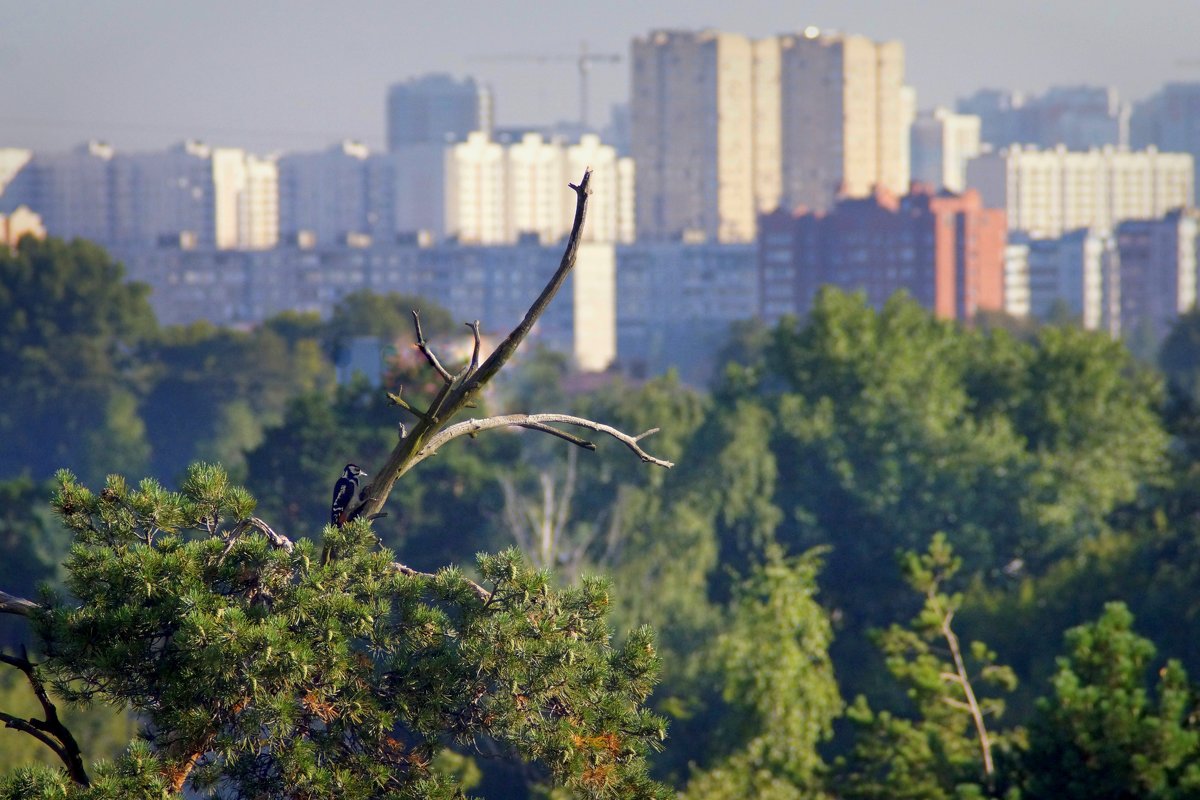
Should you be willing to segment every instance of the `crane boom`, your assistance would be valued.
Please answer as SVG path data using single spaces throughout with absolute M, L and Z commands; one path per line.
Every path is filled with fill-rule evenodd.
M 589 51 L 586 42 L 582 42 L 579 54 L 575 55 L 561 54 L 511 53 L 476 57 L 471 60 L 484 61 L 515 61 L 539 63 L 575 62 L 579 78 L 579 94 L 580 106 L 579 121 L 582 128 L 588 128 L 589 92 L 589 77 L 591 65 L 596 63 L 607 64 L 622 62 L 622 55 L 610 53 L 594 53 Z

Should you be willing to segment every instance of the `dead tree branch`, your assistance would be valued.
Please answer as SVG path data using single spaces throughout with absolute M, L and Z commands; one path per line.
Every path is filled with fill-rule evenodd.
M 429 440 L 437 434 L 444 420 L 449 420 L 470 403 L 513 355 L 537 322 L 574 267 L 586 216 L 591 171 L 587 170 L 579 184 L 570 186 L 576 193 L 576 208 L 571 232 L 558 268 L 520 322 L 482 364 L 478 365 L 478 344 L 477 325 L 470 326 L 476 333 L 476 353 L 458 375 L 452 375 L 433 358 L 425 341 L 416 316 L 418 346 L 443 381 L 443 386 L 426 411 L 420 415 L 410 434 L 396 445 L 384 466 L 375 472 L 375 478 L 363 491 L 363 500 L 350 510 L 348 517 L 371 516 L 380 513 L 396 481 L 414 466 Z
M 24 674 L 43 710 L 44 720 L 34 718 L 22 719 L 0 711 L 0 719 L 7 727 L 25 732 L 48 746 L 65 765 L 68 775 L 77 785 L 88 786 L 90 781 L 83 764 L 82 756 L 78 743 L 67 727 L 60 720 L 56 707 L 49 698 L 44 686 L 36 673 L 36 666 L 25 657 L 11 656 L 0 652 L 0 661 L 18 669 Z
M 0 613 L 5 613 L 19 615 L 28 617 L 33 612 L 39 609 L 40 605 L 27 599 L 10 594 L 0 589 Z
M 428 345 L 422 329 L 419 313 L 415 308 L 412 312 L 416 333 L 416 346 L 432 367 L 444 380 L 448 382 L 452 380 L 452 376 L 441 364 Z
M 433 455 L 446 443 L 464 435 L 474 435 L 487 430 L 504 427 L 524 427 L 549 432 L 547 423 L 557 423 L 578 426 L 606 434 L 623 443 L 644 462 L 667 468 L 673 467 L 675 463 L 652 456 L 644 451 L 639 444 L 641 440 L 659 430 L 655 427 L 636 436 L 632 436 L 610 426 L 584 418 L 565 414 L 551 413 L 536 414 L 516 414 L 469 420 L 448 427 L 429 438 L 425 446 L 412 457 L 410 467 Z M 582 442 L 581 446 L 594 450 L 590 442 Z M 552 429 L 555 435 L 561 436 L 562 432 Z

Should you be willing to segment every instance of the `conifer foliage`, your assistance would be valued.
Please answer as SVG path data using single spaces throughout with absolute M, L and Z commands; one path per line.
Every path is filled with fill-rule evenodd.
M 441 747 L 496 745 L 542 767 L 554 780 L 582 797 L 655 797 L 661 792 L 646 776 L 643 755 L 664 737 L 663 722 L 640 707 L 653 685 L 657 662 L 648 630 L 637 631 L 621 648 L 613 648 L 605 620 L 609 599 L 605 583 L 594 579 L 568 590 L 553 589 L 546 575 L 526 569 L 514 551 L 479 559 L 480 585 L 451 568 L 429 577 L 402 568 L 379 546 L 366 521 L 326 530 L 340 556 L 323 566 L 310 540 L 291 542 L 251 516 L 255 502 L 217 466 L 195 465 L 178 493 L 147 480 L 133 488 L 115 476 L 96 494 L 61 472 L 55 507 L 77 538 L 67 566 L 71 601 L 47 597 L 32 618 L 46 657 L 39 670 L 61 696 L 76 702 L 102 702 L 133 710 L 144 723 L 146 744 L 137 744 L 116 764 L 100 769 L 88 787 L 60 771 L 28 768 L 6 778 L 0 797 L 156 798 L 190 787 L 220 797 L 450 798 L 462 795 L 450 776 L 436 774 L 430 764 Z

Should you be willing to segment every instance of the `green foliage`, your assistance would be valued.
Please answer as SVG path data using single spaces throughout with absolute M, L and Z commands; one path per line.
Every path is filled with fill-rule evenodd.
M 102 249 L 82 241 L 38 240 L 26 236 L 15 250 L 0 249 L 0 372 L 5 378 L 5 391 L 0 397 L 0 475 L 10 476 L 26 472 L 41 480 L 66 463 L 95 479 L 111 468 L 140 470 L 146 466 L 147 448 L 142 431 L 133 414 L 137 404 L 131 400 L 130 351 L 156 328 L 146 286 L 123 282 L 123 270 Z
M 649 631 L 641 628 L 614 649 L 605 619 L 611 601 L 606 583 L 589 579 L 576 589 L 554 590 L 547 575 L 528 571 L 514 552 L 480 558 L 478 569 L 487 588 L 478 590 L 453 568 L 428 577 L 398 571 L 365 522 L 325 530 L 326 542 L 339 556 L 322 567 L 309 539 L 278 547 L 250 518 L 255 501 L 215 466 L 194 465 L 178 493 L 147 479 L 134 488 L 115 475 L 95 494 L 62 472 L 55 507 L 77 539 L 66 566 L 72 601 L 51 599 L 51 609 L 34 617 L 45 655 L 42 667 L 58 694 L 76 703 L 101 703 L 134 712 L 144 721 L 154 758 L 136 747 L 115 766 L 125 794 L 78 789 L 55 795 L 45 772 L 10 776 L 7 790 L 68 797 L 161 797 L 163 783 L 174 793 L 186 781 L 195 789 L 258 797 L 452 797 L 462 790 L 454 777 L 469 775 L 451 760 L 448 773 L 437 773 L 435 755 L 447 744 L 468 748 L 486 739 L 526 760 L 581 797 L 658 797 L 662 791 L 645 776 L 644 754 L 664 737 L 663 723 L 641 707 L 654 684 L 657 660 Z
M 336 353 L 353 336 L 375 336 L 388 343 L 403 338 L 410 342 L 413 330 L 412 310 L 419 310 L 426 337 L 439 337 L 460 329 L 449 312 L 436 304 L 414 296 L 395 293 L 377 294 L 367 290 L 360 290 L 347 295 L 336 304 L 325 333 L 331 352 Z
M 1060 660 L 1052 682 L 1053 696 L 1041 701 L 1030 727 L 1029 747 L 1022 764 L 1026 774 L 1025 797 L 1037 800 L 1044 798 L 1185 798 L 1200 795 L 1200 734 L 1194 717 L 1198 699 L 1189 685 L 1186 672 L 1177 661 L 1169 661 L 1160 669 L 1153 697 L 1147 689 L 1147 671 L 1156 648 L 1132 630 L 1133 617 L 1123 603 L 1111 603 L 1097 621 L 1071 629 L 1066 636 L 1069 654 Z
M 290 342 L 268 325 L 251 333 L 216 328 L 204 322 L 186 327 L 167 329 L 142 349 L 141 356 L 153 365 L 153 384 L 145 400 L 143 412 L 155 448 L 154 469 L 156 474 L 179 475 L 195 456 L 224 461 L 236 470 L 242 467 L 243 454 L 261 442 L 264 428 L 281 420 L 289 398 L 329 386 L 331 369 L 316 349 L 315 342 Z M 188 436 L 177 434 L 180 419 L 188 420 Z
M 60 580 L 61 564 L 70 546 L 71 536 L 53 515 L 46 502 L 53 490 L 52 482 L 36 483 L 27 477 L 0 482 L 0 549 L 6 556 L 0 563 L 0 588 L 23 597 L 35 596 L 42 582 L 56 582 Z
M 963 602 L 962 594 L 947 594 L 944 589 L 962 566 L 943 534 L 937 534 L 924 554 L 907 552 L 902 557 L 903 573 L 910 587 L 925 598 L 923 607 L 907 626 L 893 625 L 876 636 L 891 675 L 904 686 L 915 716 L 911 719 L 871 710 L 866 698 L 860 695 L 847 715 L 856 730 L 853 752 L 838 761 L 839 789 L 845 798 L 923 798 L 948 800 L 968 791 L 991 793 L 997 786 L 994 751 L 1018 738 L 1020 734 L 1001 735 L 994 720 L 1004 712 L 1003 700 L 981 694 L 987 684 L 1011 692 L 1017 680 L 1012 670 L 996 663 L 996 654 L 979 640 L 963 649 L 952 624 Z
M 824 764 L 817 750 L 818 744 L 831 736 L 833 721 L 843 708 L 827 650 L 833 634 L 827 615 L 815 600 L 816 576 L 820 566 L 820 554 L 813 552 L 792 561 L 778 561 L 759 568 L 737 590 L 728 627 L 717 640 L 713 653 L 713 666 L 723 683 L 723 698 L 730 708 L 721 725 L 719 740 L 729 754 L 691 779 L 685 796 L 695 798 L 771 797 L 776 798 L 820 796 Z

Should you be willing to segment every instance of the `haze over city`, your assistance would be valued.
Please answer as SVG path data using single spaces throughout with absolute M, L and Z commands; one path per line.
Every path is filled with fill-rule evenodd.
M 319 148 L 341 138 L 356 138 L 377 149 L 384 143 L 384 96 L 390 83 L 434 70 L 474 76 L 493 88 L 499 125 L 538 124 L 576 118 L 579 100 L 574 56 L 585 41 L 590 52 L 620 54 L 621 63 L 592 66 L 590 119 L 603 125 L 613 104 L 628 99 L 630 40 L 655 28 L 714 28 L 757 36 L 796 31 L 812 25 L 905 44 L 907 82 L 916 89 L 919 108 L 947 105 L 983 86 L 1040 91 L 1051 85 L 1114 85 L 1126 100 L 1139 100 L 1169 80 L 1197 80 L 1195 5 L 1187 0 L 1097 4 L 1074 0 L 1053 3 L 851 2 L 780 3 L 769 0 L 640 3 L 622 0 L 600 4 L 515 2 L 242 4 L 228 0 L 191 4 L 120 0 L 96 4 L 0 0 L 0 144 L 42 150 L 62 150 L 91 138 L 103 139 L 124 150 L 153 149 L 187 138 L 263 151 Z M 566 57 L 556 62 L 487 59 L 504 55 Z

